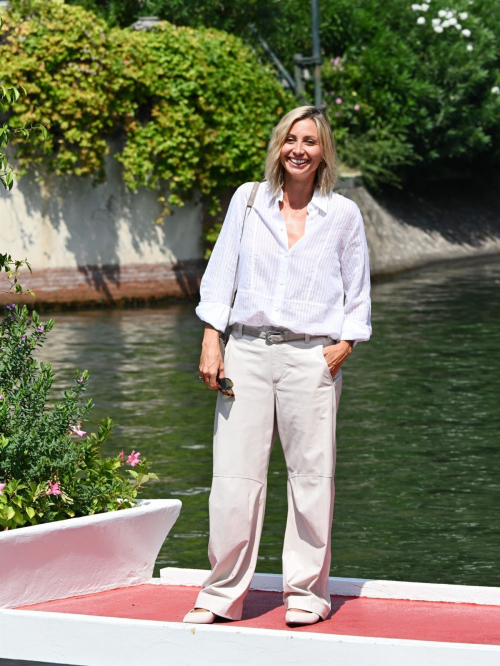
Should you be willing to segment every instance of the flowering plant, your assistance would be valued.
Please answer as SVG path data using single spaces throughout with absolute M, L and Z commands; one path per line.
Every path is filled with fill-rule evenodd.
M 87 434 L 81 425 L 92 408 L 92 400 L 83 400 L 89 376 L 87 371 L 77 372 L 73 386 L 63 392 L 62 398 L 49 407 L 49 394 L 54 378 L 51 365 L 35 360 L 34 353 L 43 343 L 54 324 L 53 320 L 42 322 L 35 311 L 30 319 L 27 306 L 20 307 L 13 304 L 5 306 L 0 328 L 0 528 L 9 529 L 131 507 L 142 487 L 150 478 L 159 478 L 149 470 L 150 464 L 134 450 L 126 460 L 123 451 L 115 457 L 102 457 L 101 444 L 110 436 L 114 423 L 109 419 L 103 420 L 97 433 Z
M 341 160 L 349 166 L 361 168 L 368 183 L 403 180 L 416 172 L 411 165 L 435 176 L 441 173 L 497 168 L 500 152 L 499 148 L 500 108 L 499 32 L 497 28 L 500 17 L 499 5 L 491 0 L 431 0 L 413 4 L 408 0 L 392 0 L 381 7 L 379 0 L 363 0 L 345 5 L 343 0 L 340 5 L 345 24 L 349 15 L 349 30 L 333 44 L 326 35 L 322 43 L 327 54 L 322 69 L 325 107 L 332 122 Z

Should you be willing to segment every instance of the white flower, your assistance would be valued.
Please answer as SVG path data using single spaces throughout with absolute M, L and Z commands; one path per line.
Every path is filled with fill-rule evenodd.
M 472 44 L 468 44 L 467 47 L 467 51 L 471 51 L 473 50 L 473 46 Z
M 442 33 L 443 31 L 443 27 L 438 25 L 434 26 L 434 31 L 437 33 Z
M 449 27 L 450 24 L 448 20 L 444 20 L 446 21 L 443 21 L 441 25 L 442 25 L 443 28 L 445 28 Z
M 444 10 L 440 10 L 438 13 L 438 15 L 440 18 L 444 18 L 447 14 L 448 13 Z
M 468 29 L 464 29 L 461 34 L 468 38 L 469 37 L 471 36 L 471 31 Z
M 457 23 L 456 22 L 455 27 L 457 30 L 461 30 L 462 28 L 461 24 Z
M 500 94 L 500 87 L 498 86 L 494 86 L 491 90 L 492 93 L 495 94 Z
M 425 24 L 426 20 L 424 17 L 419 17 L 417 20 L 417 24 L 421 25 Z
M 453 17 L 452 17 L 448 19 L 448 24 L 451 25 L 455 25 L 457 23 L 457 19 Z
M 437 26 L 440 25 L 441 21 L 439 18 L 436 18 L 432 19 L 432 24 L 433 26 Z
M 454 11 L 456 10 L 452 10 L 447 12 L 446 17 L 447 18 L 449 19 L 453 17 L 456 12 Z
M 427 12 L 429 8 L 429 4 L 425 3 L 424 2 L 421 6 L 421 10 Z
M 411 7 L 413 11 L 419 11 L 421 10 L 421 6 L 418 4 L 412 4 Z
M 466 20 L 468 17 L 468 13 L 466 12 L 463 12 L 459 13 L 459 18 L 462 20 Z

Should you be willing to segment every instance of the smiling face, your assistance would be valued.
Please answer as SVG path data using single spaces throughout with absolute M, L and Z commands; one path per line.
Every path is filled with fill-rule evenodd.
M 322 150 L 320 146 L 317 127 L 315 123 L 311 118 L 296 121 L 291 127 L 286 137 L 280 153 L 280 160 L 285 170 L 294 180 L 298 179 L 307 181 L 308 179 L 313 178 L 316 171 L 322 160 Z

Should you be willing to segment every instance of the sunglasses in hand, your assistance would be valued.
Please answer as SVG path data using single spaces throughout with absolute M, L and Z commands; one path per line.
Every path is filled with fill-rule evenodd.
M 234 383 L 229 378 L 225 378 L 219 379 L 218 377 L 217 382 L 218 390 L 224 395 L 230 397 L 234 397 L 235 395 L 232 389 Z

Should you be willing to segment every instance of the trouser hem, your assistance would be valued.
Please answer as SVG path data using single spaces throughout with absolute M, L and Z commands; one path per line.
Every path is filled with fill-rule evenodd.
M 331 605 L 326 603 L 325 601 L 317 598 L 309 598 L 298 595 L 297 596 L 291 595 L 283 599 L 286 610 L 293 608 L 315 613 L 320 616 L 321 619 L 325 620 L 328 616 L 331 610 Z
M 231 611 L 231 606 L 234 602 L 224 600 L 205 592 L 201 591 L 197 598 L 195 606 L 200 608 L 204 608 L 223 618 L 234 621 L 240 620 L 242 616 L 242 613 L 235 613 Z

